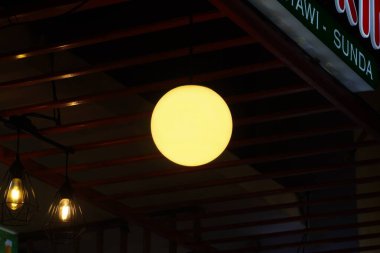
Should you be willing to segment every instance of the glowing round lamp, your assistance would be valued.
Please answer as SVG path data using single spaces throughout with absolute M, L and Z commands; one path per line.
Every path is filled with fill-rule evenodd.
M 195 85 L 185 85 L 173 89 L 166 93 L 158 102 L 154 109 L 151 120 L 151 131 L 154 142 L 161 153 L 167 158 L 175 163 L 186 166 L 199 166 L 210 162 L 219 156 L 226 148 L 230 140 L 233 126 L 231 113 L 225 101 L 214 91 L 206 87 Z

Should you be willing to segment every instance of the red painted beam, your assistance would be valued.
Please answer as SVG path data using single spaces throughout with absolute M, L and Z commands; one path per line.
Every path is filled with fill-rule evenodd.
M 345 131 L 352 131 L 358 128 L 352 125 L 346 124 L 347 125 L 338 126 L 327 128 L 319 128 L 306 131 L 302 131 L 291 133 L 282 134 L 269 136 L 264 136 L 236 141 L 232 141 L 229 146 L 231 148 L 235 148 L 252 145 L 273 143 L 273 142 L 289 140 L 293 139 L 317 136 Z M 143 141 L 148 141 L 152 140 L 150 133 L 145 135 L 140 135 L 101 141 L 92 142 L 88 143 L 84 143 L 70 146 L 75 150 L 75 152 L 93 149 L 101 148 L 110 147 L 118 145 L 125 145 Z M 43 150 L 39 150 L 21 153 L 22 158 L 35 158 L 48 156 L 62 153 L 62 150 L 55 148 L 51 148 Z M 13 157 L 8 158 L 13 160 Z
M 234 141 L 231 142 L 230 147 L 233 148 L 249 145 L 266 144 L 275 142 L 280 141 L 291 140 L 299 138 L 309 137 L 332 133 L 335 133 L 341 131 L 347 131 L 352 130 L 356 127 L 346 125 L 348 126 L 345 126 L 321 129 L 313 129 L 305 131 L 297 132 L 292 132 L 280 135 L 264 136 L 259 137 L 246 140 Z M 101 185 L 124 182 L 125 177 L 113 177 L 100 179 L 95 180 L 83 181 L 77 184 L 76 183 L 76 187 L 93 187 Z M 353 166 L 353 164 L 345 166 L 340 165 L 330 166 L 325 166 L 314 168 L 308 168 L 304 170 L 295 170 L 291 171 L 287 170 L 288 175 L 299 175 L 304 174 L 309 172 L 313 173 L 332 170 L 336 170 L 342 167 Z M 242 181 L 246 181 L 257 180 L 262 177 L 264 178 L 279 177 L 282 175 L 275 173 L 270 173 L 270 175 L 267 174 L 241 178 Z M 231 179 L 218 180 L 214 182 L 209 182 L 210 186 L 216 186 L 224 183 L 226 184 L 230 182 L 233 183 L 241 180 L 238 178 Z M 193 185 L 184 185 L 180 186 L 182 190 L 187 190 L 189 189 L 207 187 L 204 181 Z M 169 192 L 176 191 L 176 187 L 168 187 L 164 192 Z M 160 189 L 156 194 L 160 193 L 164 189 Z M 24 156 L 25 152 L 21 155 Z M 74 149 L 77 150 L 75 147 L 74 145 Z
M 191 184 L 183 184 L 164 188 L 152 189 L 145 190 L 133 192 L 126 192 L 112 195 L 111 197 L 116 199 L 121 198 L 133 198 L 144 197 L 154 195 L 164 194 L 182 191 L 196 190 L 206 188 L 222 186 L 247 182 L 251 182 L 263 180 L 277 179 L 279 178 L 303 175 L 308 174 L 314 174 L 326 172 L 330 172 L 352 168 L 361 163 L 348 163 L 344 164 L 337 164 L 326 166 L 312 166 L 307 168 L 301 169 L 297 169 L 285 170 L 277 172 L 268 172 L 268 173 L 250 176 L 239 177 L 219 179 L 193 183 Z M 77 184 L 76 183 L 75 187 L 81 186 L 79 187 L 89 186 L 89 182 L 81 182 Z M 372 159 L 372 165 L 376 164 L 380 164 L 380 159 Z M 94 183 L 90 186 L 97 186 L 105 184 L 98 179 L 98 183 L 94 185 Z M 114 182 L 118 178 L 112 178 Z M 369 160 L 366 160 L 365 163 L 368 164 Z
M 148 135 L 140 135 L 123 138 L 118 138 L 101 141 L 85 143 L 75 145 L 71 146 L 76 153 L 82 151 L 101 148 L 112 147 L 119 145 L 126 145 L 149 140 L 152 140 L 151 135 L 147 134 Z M 35 158 L 44 157 L 62 153 L 62 150 L 55 148 L 49 148 L 49 149 L 26 152 L 20 154 L 21 157 L 30 159 Z
M 294 118 L 311 115 L 312 114 L 316 114 L 328 112 L 333 112 L 338 110 L 334 107 L 330 105 L 316 105 L 318 106 L 314 106 L 306 108 L 297 108 L 286 111 L 279 111 L 277 112 L 260 115 L 258 115 L 250 117 L 237 121 L 234 122 L 234 127 L 239 127 L 239 126 L 255 124 L 268 122 L 273 121 L 273 117 L 277 120 L 282 120 Z
M 143 179 L 155 177 L 173 175 L 185 173 L 193 173 L 199 171 L 203 171 L 207 169 L 221 168 L 218 166 L 234 166 L 246 164 L 263 163 L 284 160 L 330 153 L 338 152 L 355 149 L 362 146 L 368 146 L 377 145 L 377 142 L 369 141 L 356 145 L 350 144 L 346 144 L 321 148 L 296 151 L 285 153 L 268 155 L 256 157 L 237 160 L 222 162 L 217 165 L 210 164 L 203 166 L 196 167 L 191 170 L 182 167 L 157 171 L 156 172 L 140 174 L 136 177 L 135 175 L 123 177 L 124 181 L 128 181 L 128 177 L 131 180 Z M 123 165 L 136 162 L 164 158 L 159 152 L 151 154 L 127 157 L 122 158 L 89 163 L 78 164 L 70 166 L 71 172 L 88 170 L 113 166 L 118 165 Z M 52 168 L 47 171 L 41 171 L 41 173 L 61 173 L 64 171 L 64 167 L 59 167 L 55 168 Z
M 150 63 L 187 56 L 189 54 L 189 50 L 187 47 L 174 50 L 156 53 L 143 56 L 139 56 L 132 58 L 128 58 L 116 61 L 94 65 L 95 66 L 84 67 L 66 71 L 29 77 L 0 83 L 0 88 L 12 88 L 33 86 L 33 85 L 72 78 L 92 74 L 118 69 Z M 252 38 L 246 36 L 239 38 L 199 45 L 194 46 L 193 53 L 198 54 L 216 51 L 228 48 L 241 46 L 254 43 Z M 276 62 L 278 67 L 279 63 L 280 62 Z M 264 69 L 266 65 L 263 63 Z M 258 66 L 256 63 L 256 69 Z
M 376 182 L 380 181 L 380 176 L 376 177 L 369 177 L 361 178 L 356 180 L 354 179 L 340 180 L 328 182 L 305 185 L 299 185 L 294 187 L 290 187 L 282 189 L 278 189 L 265 191 L 251 192 L 243 194 L 238 195 L 224 196 L 205 198 L 193 200 L 187 200 L 173 203 L 158 205 L 143 206 L 135 208 L 136 212 L 153 212 L 157 211 L 162 210 L 174 209 L 183 207 L 196 206 L 204 204 L 224 202 L 231 201 L 239 199 L 248 198 L 263 197 L 279 195 L 301 192 L 310 191 L 314 191 L 330 189 L 341 187 L 353 184 L 366 184 L 372 182 Z M 110 199 L 115 199 L 112 195 L 99 198 L 99 201 L 102 201 Z M 125 196 L 116 196 L 116 199 L 118 199 Z
M 121 115 L 114 117 L 75 123 L 68 125 L 62 125 L 49 128 L 41 129 L 40 132 L 46 135 L 51 134 L 55 134 L 79 131 L 83 129 L 94 128 L 98 127 L 103 126 L 126 123 L 139 120 L 143 120 L 147 119 L 151 116 L 151 112 L 145 112 L 145 113 Z M 279 96 L 309 91 L 311 90 L 310 86 L 300 85 L 291 85 L 291 86 L 252 93 L 237 95 L 225 98 L 228 104 L 240 103 Z M 0 141 L 17 140 L 17 134 L 7 134 L 5 135 L 0 135 Z M 20 138 L 30 137 L 30 135 L 26 134 L 21 134 Z M 25 112 L 17 109 L 14 110 L 17 111 L 21 114 Z M 73 98 L 73 101 L 77 101 L 82 99 L 77 98 Z M 27 112 L 30 109 L 26 108 Z M 53 109 L 53 107 L 48 109 Z
M 151 140 L 151 134 L 144 135 L 134 136 L 123 138 L 116 138 L 116 139 L 100 141 L 96 142 L 79 144 L 70 146 L 76 151 L 75 152 L 92 149 L 107 147 L 118 145 L 122 145 L 129 144 L 141 141 Z M 260 99 L 268 98 L 272 96 L 279 96 L 283 93 L 278 92 L 278 89 L 287 94 L 291 93 L 296 93 L 306 91 L 308 90 L 307 87 L 296 86 L 292 86 L 293 90 L 290 91 L 283 88 L 266 91 L 255 93 L 248 94 L 244 94 L 240 96 L 227 97 L 226 99 L 231 104 L 245 102 Z M 49 148 L 49 149 L 33 151 L 29 152 L 25 152 L 21 154 L 22 157 L 33 158 L 42 157 L 61 153 L 61 150 L 54 148 Z M 345 125 L 336 130 L 337 126 L 333 129 L 322 129 L 314 130 L 308 133 L 299 133 L 300 137 L 305 137 L 310 134 L 313 135 L 336 132 L 357 129 L 351 125 Z M 240 146 L 247 145 L 251 142 L 265 142 L 265 140 L 258 140 L 252 140 L 242 141 L 235 144 Z M 7 135 L 0 136 L 0 140 L 8 139 L 9 141 L 12 137 L 17 138 L 17 134 L 9 134 Z M 142 116 L 146 116 L 146 120 L 148 120 L 152 112 L 142 113 Z M 136 120 L 144 119 L 144 117 L 136 117 Z M 282 139 L 290 138 L 288 136 L 283 136 Z M 273 137 L 269 142 L 275 141 Z M 281 138 L 281 135 L 276 137 Z M 43 129 L 41 132 L 45 132 Z M 133 118 L 133 115 L 130 117 Z M 235 146 L 234 144 L 231 146 Z
M 142 112 L 144 113 L 132 114 L 127 114 L 110 117 L 74 123 L 70 124 L 51 127 L 50 128 L 40 129 L 40 133 L 44 135 L 49 135 L 80 131 L 89 128 L 95 128 L 114 125 L 123 124 L 140 120 L 144 120 L 148 118 L 151 114 L 151 112 Z M 17 134 L 13 134 L 0 135 L 0 141 L 8 141 L 17 139 Z M 28 134 L 22 133 L 19 138 L 25 138 L 32 136 Z
M 276 232 L 268 233 L 263 233 L 250 236 L 228 237 L 220 239 L 214 239 L 204 240 L 204 242 L 211 244 L 215 244 L 225 242 L 237 242 L 255 240 L 260 240 L 270 238 L 284 237 L 294 235 L 302 235 L 306 233 L 311 233 L 326 232 L 343 230 L 347 229 L 351 229 L 369 227 L 374 227 L 380 225 L 380 220 L 375 220 L 373 221 L 362 222 L 354 223 L 328 226 L 320 227 L 314 227 L 307 229 L 288 230 Z
M 332 250 L 319 251 L 318 253 L 344 253 L 363 252 L 370 251 L 374 252 L 376 250 L 380 250 L 380 245 L 374 245 L 370 246 L 366 246 L 360 247 L 348 248 Z
M 0 18 L 0 24 L 2 27 L 7 26 L 13 24 L 20 24 L 28 22 L 33 22 L 44 19 L 53 18 L 53 17 L 65 15 L 69 12 L 78 12 L 90 9 L 100 8 L 100 7 L 112 5 L 122 3 L 130 0 L 109 0 L 105 1 L 95 0 L 90 0 L 83 4 L 83 0 L 56 0 L 52 2 L 50 0 L 48 5 L 45 0 L 44 5 L 38 4 L 40 2 L 36 2 L 32 4 L 25 4 L 21 6 L 21 8 L 17 9 L 17 13 L 4 17 Z
M 144 161 L 154 160 L 157 159 L 161 159 L 163 158 L 161 154 L 159 153 L 154 153 L 150 154 L 144 155 L 125 157 L 117 159 L 107 160 L 96 162 L 79 164 L 75 164 L 70 166 L 70 171 L 73 172 L 83 171 L 95 169 L 115 166 Z M 49 168 L 48 170 L 44 171 L 40 171 L 39 173 L 43 174 L 47 174 L 56 173 L 63 174 L 64 172 L 64 167 L 59 167 L 55 168 Z
M 123 182 L 141 180 L 152 178 L 156 178 L 165 176 L 199 172 L 207 170 L 211 170 L 242 165 L 258 163 L 262 163 L 278 161 L 295 158 L 299 158 L 304 157 L 337 152 L 355 149 L 354 145 L 344 145 L 340 146 L 315 149 L 293 151 L 288 153 L 274 154 L 264 156 L 228 161 L 216 162 L 201 166 L 193 168 L 190 170 L 181 166 L 177 166 L 173 168 L 164 169 L 164 170 L 142 173 L 121 177 L 117 180 L 122 180 Z M 91 170 L 91 165 L 79 165 L 81 168 L 84 167 Z M 61 168 L 51 169 L 51 171 L 63 171 L 63 167 Z M 108 183 L 115 183 L 119 181 L 112 182 L 112 178 Z
M 266 144 L 271 143 L 291 140 L 310 137 L 326 135 L 336 133 L 347 131 L 351 131 L 358 130 L 358 127 L 351 124 L 344 124 L 342 125 L 319 128 L 307 129 L 300 131 L 295 131 L 278 134 L 274 134 L 269 136 L 260 136 L 253 138 L 248 138 L 243 140 L 233 141 L 230 145 L 231 148 L 235 148 L 249 145 Z
M 365 184 L 380 181 L 380 176 L 375 177 L 368 177 L 360 178 L 356 180 L 351 179 L 347 180 L 339 180 L 330 182 L 326 182 L 318 184 L 311 184 L 292 187 L 288 187 L 283 189 L 279 189 L 264 191 L 260 191 L 251 193 L 253 197 L 264 197 L 282 195 L 293 193 L 331 189 L 337 188 L 353 184 Z M 158 209 L 168 209 L 177 208 L 185 206 L 195 206 L 195 205 L 211 203 L 215 202 L 219 202 L 220 197 L 215 197 L 215 198 L 185 201 L 172 204 L 168 204 L 169 208 L 165 205 L 165 207 L 159 206 L 152 206 L 137 208 L 135 209 L 140 211 L 144 210 L 148 210 L 152 211 Z M 116 194 L 112 195 L 106 195 L 98 198 L 97 200 L 100 201 L 120 199 L 133 198 L 125 194 Z
M 7 116 L 18 115 L 38 111 L 48 110 L 54 108 L 62 108 L 74 106 L 78 106 L 84 104 L 118 98 L 150 91 L 155 91 L 167 88 L 169 88 L 188 83 L 188 76 L 184 76 L 179 78 L 140 85 L 123 89 L 100 93 L 93 95 L 88 95 L 56 101 L 43 103 L 34 105 L 8 109 L 0 111 L 0 116 Z M 199 83 L 221 79 L 268 70 L 282 68 L 283 64 L 280 62 L 275 60 L 262 63 L 245 65 L 217 71 L 193 75 L 193 81 Z
M 42 47 L 33 48 L 7 54 L 0 55 L 0 61 L 6 61 L 23 59 L 40 55 L 54 53 L 77 48 L 111 41 L 141 35 L 148 33 L 161 31 L 176 28 L 183 26 L 189 25 L 189 17 L 185 16 L 169 20 L 158 22 L 151 24 L 138 26 L 121 30 L 116 30 L 86 38 L 78 39 L 66 42 L 59 43 Z M 213 11 L 215 12 L 199 13 L 195 14 L 193 20 L 194 23 L 200 23 L 220 19 L 224 17 L 219 11 Z M 107 0 L 102 2 L 108 2 Z
M 112 218 L 114 219 L 100 220 L 102 221 L 87 222 L 86 225 L 86 233 L 89 232 L 95 232 L 99 230 L 100 228 L 105 229 L 118 229 L 119 227 L 120 231 L 123 228 L 128 227 L 128 222 L 120 218 Z M 22 243 L 31 240 L 35 241 L 40 240 L 46 240 L 46 231 L 44 230 L 36 230 L 38 231 L 24 232 L 18 233 L 18 237 L 19 243 L 21 242 Z M 56 228 L 58 229 L 54 229 L 54 231 L 61 231 L 64 229 L 60 228 L 62 229 Z
M 380 238 L 380 233 L 373 233 L 371 234 L 366 234 L 353 236 L 337 237 L 331 237 L 324 239 L 310 241 L 300 242 L 294 242 L 281 244 L 277 244 L 265 246 L 260 246 L 260 252 L 263 252 L 283 249 L 287 249 L 298 248 L 304 246 L 321 245 L 332 244 L 355 241 L 373 239 Z M 354 252 L 360 252 L 378 249 L 380 246 L 368 246 L 359 248 L 351 249 L 342 249 L 343 251 L 351 253 Z M 234 253 L 253 252 L 258 247 L 247 247 L 239 249 L 222 251 L 222 252 L 227 253 Z M 343 252 L 339 249 L 336 251 L 334 250 L 333 252 Z M 326 252 L 324 251 L 318 251 L 318 253 L 322 252 Z M 326 251 L 331 253 L 333 251 Z M 346 251 L 351 250 L 353 251 Z
M 302 216 L 293 216 L 268 220 L 248 221 L 240 223 L 236 223 L 224 225 L 207 226 L 203 226 L 198 232 L 204 233 L 208 232 L 223 231 L 251 227 L 257 227 L 271 225 L 289 223 L 298 221 L 303 222 L 306 218 L 307 217 L 300 215 Z M 320 213 L 310 214 L 307 218 L 313 220 L 328 219 L 334 219 L 337 217 L 348 216 L 378 212 L 380 211 L 380 206 L 375 206 L 377 207 L 362 208 L 345 210 L 341 210 L 332 212 L 328 212 Z M 180 232 L 194 233 L 194 229 L 184 229 L 178 231 L 182 231 Z
M 192 221 L 196 219 L 206 219 L 211 218 L 211 219 L 219 217 L 239 215 L 240 214 L 250 214 L 269 211 L 293 208 L 301 208 L 306 206 L 306 203 L 302 201 L 293 202 L 278 204 L 257 206 L 250 208 L 237 209 L 218 211 L 209 212 L 194 214 L 181 215 L 176 217 L 176 221 Z M 335 197 L 331 197 L 315 199 L 310 200 L 307 204 L 308 206 L 312 206 L 329 205 L 333 203 L 343 203 L 351 201 L 354 199 L 357 200 L 366 200 L 380 197 L 380 191 L 376 191 L 378 192 L 374 192 L 355 194 L 346 195 Z M 250 198 L 250 196 L 242 195 L 241 198 L 242 199 Z
M 228 104 L 242 103 L 250 101 L 276 97 L 281 96 L 293 94 L 304 92 L 311 91 L 314 89 L 309 86 L 304 84 L 296 84 L 292 85 L 268 90 L 258 91 L 251 93 L 240 94 L 238 95 L 227 97 L 225 99 Z

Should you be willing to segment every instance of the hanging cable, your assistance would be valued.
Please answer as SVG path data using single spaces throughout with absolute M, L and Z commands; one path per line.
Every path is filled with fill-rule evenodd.
M 21 129 L 17 128 L 17 134 L 16 149 L 16 158 L 19 159 L 19 155 L 20 139 L 20 130 Z
M 20 131 L 21 130 L 17 129 L 17 135 L 16 150 L 16 154 L 19 155 L 19 151 L 20 141 Z
M 193 59 L 194 61 L 193 56 L 193 24 L 194 26 L 193 16 L 191 12 L 189 15 L 189 48 L 188 63 L 189 81 L 191 84 L 193 81 Z M 190 7 L 189 9 L 191 9 Z
M 65 179 L 67 182 L 69 178 L 68 177 L 68 167 L 69 157 L 69 153 L 67 152 L 64 154 L 66 155 L 65 168 Z

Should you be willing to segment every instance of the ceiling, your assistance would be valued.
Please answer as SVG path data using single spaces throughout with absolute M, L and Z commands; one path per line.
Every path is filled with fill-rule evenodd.
M 380 161 L 377 154 L 380 135 L 380 119 L 375 110 L 377 93 L 361 94 L 362 98 L 349 92 L 263 17 L 243 1 L 221 0 L 204 0 L 186 1 L 164 0 L 60 1 L 53 3 L 40 0 L 32 5 L 26 1 L 7 1 L 1 6 L 0 67 L 0 116 L 5 117 L 35 113 L 51 116 L 61 114 L 59 123 L 29 116 L 42 134 L 74 149 L 76 153 L 70 157 L 70 175 L 89 221 L 106 220 L 117 217 L 137 224 L 157 234 L 197 252 L 294 252 L 306 246 L 311 252 L 358 252 L 379 250 L 379 188 L 380 176 L 375 173 Z M 166 160 L 155 147 L 150 135 L 150 116 L 155 103 L 170 89 L 191 82 L 211 87 L 227 101 L 233 115 L 234 127 L 231 143 L 221 157 L 209 164 L 198 167 L 181 167 Z M 26 134 L 21 134 L 21 159 L 33 178 L 41 204 L 41 211 L 30 226 L 18 229 L 22 233 L 39 230 L 44 220 L 44 213 L 54 192 L 64 180 L 64 154 L 59 150 Z M 0 127 L 2 173 L 14 160 L 16 134 L 5 127 Z M 51 90 L 56 87 L 56 99 Z

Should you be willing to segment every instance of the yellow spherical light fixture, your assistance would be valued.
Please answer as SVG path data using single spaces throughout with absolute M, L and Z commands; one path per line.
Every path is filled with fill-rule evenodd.
M 158 102 L 154 109 L 151 120 L 151 131 L 154 142 L 161 153 L 167 158 L 175 163 L 186 166 L 199 166 L 210 162 L 219 156 L 226 148 L 231 138 L 233 125 L 231 113 L 226 103 L 221 96 L 212 90 L 206 87 L 197 85 L 185 85 L 173 89 L 166 93 Z

